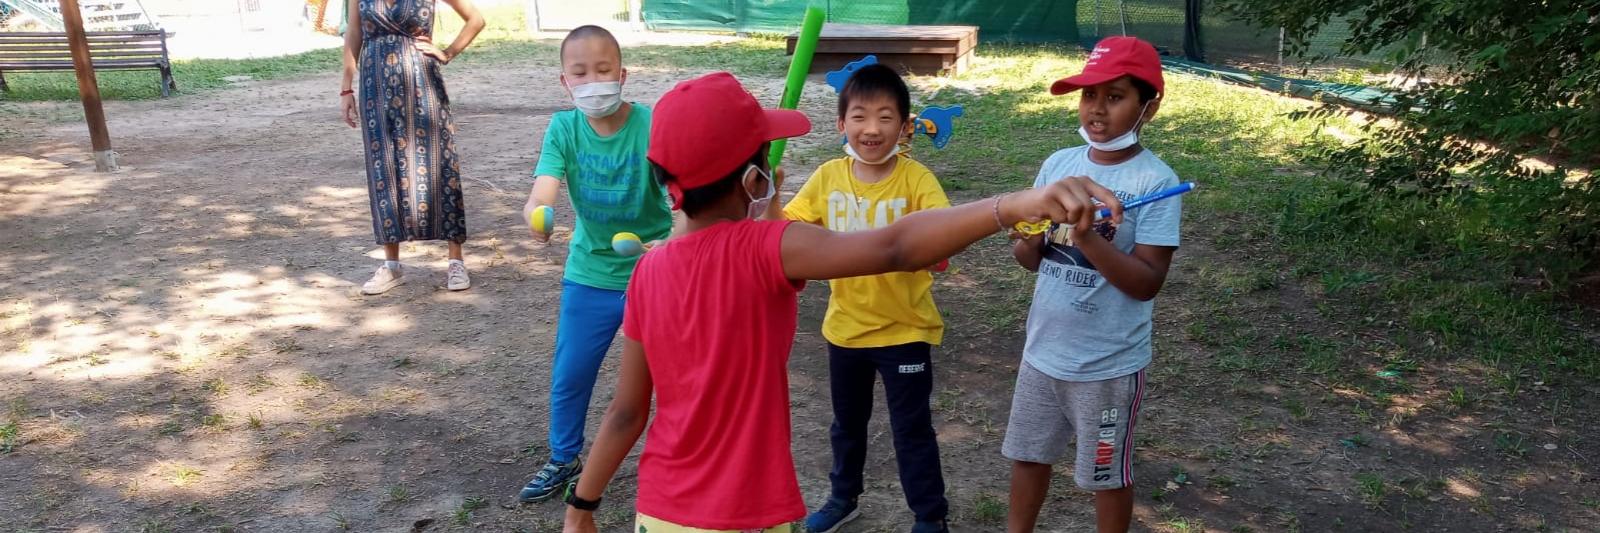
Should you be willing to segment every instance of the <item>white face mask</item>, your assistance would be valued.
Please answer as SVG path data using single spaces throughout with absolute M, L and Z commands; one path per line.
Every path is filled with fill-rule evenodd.
M 745 188 L 746 195 L 751 199 L 748 209 L 748 215 L 750 219 L 758 219 L 765 214 L 772 200 L 775 196 L 777 191 L 770 174 L 761 170 L 758 166 L 750 164 L 745 175 L 749 176 L 749 169 L 753 169 L 757 175 L 766 179 L 767 185 L 766 193 L 760 198 L 756 198 L 749 193 L 749 189 Z
M 843 145 L 845 153 L 850 157 L 869 165 L 880 165 L 888 162 L 901 153 L 901 147 L 897 146 L 887 154 L 878 160 L 874 161 L 868 160 L 859 155 L 848 142 Z
M 604 118 L 616 112 L 621 107 L 621 83 L 617 81 L 587 83 L 570 88 L 575 105 L 585 115 L 592 118 Z
M 1141 127 L 1144 113 L 1151 101 L 1146 102 L 1141 108 L 1138 122 L 1127 132 L 1106 142 L 1097 142 L 1091 139 L 1087 129 L 1081 126 L 1078 131 L 1083 140 L 1096 150 L 1111 152 L 1124 150 L 1138 143 L 1138 131 Z

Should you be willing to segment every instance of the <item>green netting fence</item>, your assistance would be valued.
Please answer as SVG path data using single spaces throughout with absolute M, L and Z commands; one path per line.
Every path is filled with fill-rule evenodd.
M 788 33 L 796 31 L 807 6 L 814 5 L 824 8 L 829 22 L 866 24 L 919 25 L 963 24 L 980 26 L 980 37 L 987 40 L 1022 41 L 1077 41 L 1077 11 L 1073 2 L 994 0 L 961 2 L 920 0 L 644 0 L 643 8 L 645 22 L 651 29 L 672 30 L 707 30 L 758 33 Z
M 829 22 L 900 25 L 978 25 L 980 40 L 995 42 L 1073 42 L 1087 47 L 1109 35 L 1134 35 L 1151 42 L 1169 59 L 1168 68 L 1310 97 L 1329 99 L 1381 112 L 1392 99 L 1384 92 L 1363 86 L 1371 76 L 1389 72 L 1384 53 L 1342 55 L 1340 45 L 1351 35 L 1348 21 L 1332 20 L 1322 32 L 1312 38 L 1304 58 L 1285 56 L 1283 32 L 1279 29 L 1254 26 L 1225 15 L 1208 0 L 1072 0 L 1056 1 L 992 0 L 963 2 L 922 0 L 642 0 L 644 24 L 656 30 L 703 30 L 748 33 L 790 33 L 796 31 L 808 5 L 824 8 Z

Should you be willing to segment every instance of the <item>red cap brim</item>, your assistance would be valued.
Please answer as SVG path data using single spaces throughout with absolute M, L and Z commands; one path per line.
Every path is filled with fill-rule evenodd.
M 767 130 L 763 135 L 763 140 L 768 141 L 801 136 L 810 132 L 812 125 L 807 116 L 800 111 L 783 109 L 763 109 L 767 125 Z
M 1051 85 L 1050 89 L 1051 95 L 1061 95 L 1078 90 L 1084 87 L 1096 85 L 1117 79 L 1125 75 L 1124 73 L 1098 72 L 1086 72 L 1058 80 Z

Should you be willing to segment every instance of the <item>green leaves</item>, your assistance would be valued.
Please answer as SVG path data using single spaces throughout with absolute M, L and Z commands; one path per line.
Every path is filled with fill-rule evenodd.
M 1224 9 L 1245 20 L 1266 27 L 1283 27 L 1292 53 L 1304 53 L 1304 43 L 1327 25 L 1344 20 L 1353 29 L 1341 48 L 1347 55 L 1386 49 L 1397 69 L 1427 82 L 1399 89 L 1397 124 L 1371 125 L 1362 141 L 1324 152 L 1332 172 L 1369 185 L 1371 193 L 1483 206 L 1503 216 L 1485 223 L 1485 233 L 1472 238 L 1500 240 L 1526 254 L 1529 273 L 1556 282 L 1600 264 L 1600 190 L 1593 178 L 1569 180 L 1569 168 L 1593 168 L 1600 160 L 1600 40 L 1595 32 L 1600 0 L 1551 0 L 1535 3 L 1494 0 L 1319 0 L 1217 0 Z

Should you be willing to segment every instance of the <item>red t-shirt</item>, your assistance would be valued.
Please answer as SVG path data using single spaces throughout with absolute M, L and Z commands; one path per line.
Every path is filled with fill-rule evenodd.
M 722 223 L 670 241 L 642 256 L 628 286 L 623 328 L 625 336 L 642 344 L 654 385 L 655 412 L 639 462 L 637 512 L 676 524 L 703 529 L 734 530 L 770 527 L 800 519 L 805 513 L 790 446 L 791 435 L 787 365 L 797 323 L 797 292 L 805 285 L 786 279 L 781 263 L 781 240 L 788 221 L 743 221 Z

